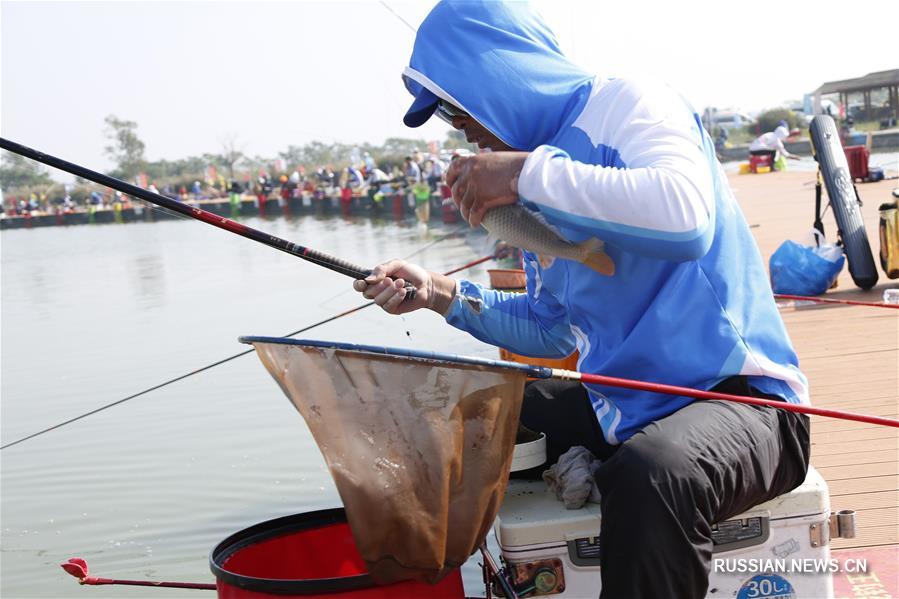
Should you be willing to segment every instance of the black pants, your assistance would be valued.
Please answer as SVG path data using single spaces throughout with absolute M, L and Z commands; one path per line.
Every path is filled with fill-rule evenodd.
M 602 584 L 601 599 L 703 598 L 707 593 L 712 549 L 711 526 L 799 486 L 806 476 L 809 453 L 809 422 L 806 416 L 786 411 L 731 402 L 699 400 L 658 421 L 653 422 L 619 446 L 610 446 L 604 439 L 584 388 L 580 384 L 550 380 L 528 383 L 520 421 L 528 428 L 546 433 L 548 458 L 550 465 L 571 446 L 583 445 L 604 461 L 596 477 L 601 496 L 602 522 L 600 534 Z M 744 377 L 733 377 L 722 382 L 713 390 L 726 393 L 780 399 L 762 394 L 749 386 Z

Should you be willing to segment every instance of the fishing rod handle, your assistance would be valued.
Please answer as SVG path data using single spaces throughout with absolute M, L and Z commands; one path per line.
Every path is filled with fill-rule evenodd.
M 364 268 L 358 265 L 342 259 L 336 258 L 313 249 L 300 246 L 296 246 L 297 251 L 293 252 L 300 257 L 305 258 L 320 264 L 325 265 L 330 269 L 358 280 L 364 280 L 372 274 L 373 270 Z M 413 300 L 417 290 L 412 284 L 405 285 L 406 295 L 403 301 Z
M 372 270 L 342 259 L 334 257 L 314 249 L 295 244 L 291 244 L 291 251 L 297 256 L 319 264 L 326 265 L 330 269 L 355 279 L 363 279 L 371 275 Z

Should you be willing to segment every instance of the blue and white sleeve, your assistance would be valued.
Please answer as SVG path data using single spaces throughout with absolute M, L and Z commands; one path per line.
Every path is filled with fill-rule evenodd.
M 680 97 L 663 91 L 613 82 L 610 98 L 591 103 L 573 125 L 585 133 L 596 150 L 615 157 L 612 166 L 600 166 L 572 159 L 564 150 L 546 145 L 538 147 L 527 159 L 519 179 L 519 195 L 537 206 L 550 222 L 575 228 L 631 253 L 672 261 L 685 261 L 699 259 L 709 250 L 714 232 L 716 167 L 710 145 L 695 116 Z
M 453 326 L 469 333 L 481 341 L 498 346 L 518 354 L 535 357 L 562 358 L 571 354 L 576 348 L 575 338 L 572 334 L 564 307 L 548 292 L 534 294 L 535 286 L 539 286 L 539 279 L 534 277 L 533 268 L 527 266 L 528 276 L 528 293 L 512 293 L 486 289 L 480 285 L 463 280 L 458 282 L 457 294 L 445 316 L 447 322 Z

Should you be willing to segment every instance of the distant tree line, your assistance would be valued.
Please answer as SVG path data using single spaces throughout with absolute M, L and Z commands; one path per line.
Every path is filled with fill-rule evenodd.
M 5 190 L 54 184 L 46 168 L 41 164 L 16 154 L 4 151 L 0 160 L 0 186 Z
M 749 133 L 755 133 L 758 131 L 765 133 L 774 130 L 782 120 L 788 123 L 789 129 L 802 128 L 806 125 L 802 116 L 789 109 L 783 108 L 772 109 L 766 110 L 759 114 L 755 123 L 746 128 Z
M 133 182 L 139 175 L 146 175 L 147 180 L 158 185 L 166 184 L 179 185 L 185 182 L 203 179 L 208 166 L 214 166 L 220 175 L 230 179 L 252 177 L 261 170 L 272 173 L 279 158 L 284 169 L 293 169 L 303 165 L 309 172 L 326 165 L 338 170 L 350 165 L 352 159 L 360 160 L 367 152 L 379 164 L 400 165 L 404 157 L 416 150 L 428 153 L 429 143 L 422 139 L 393 137 L 379 145 L 367 143 L 358 144 L 313 142 L 302 145 L 291 145 L 273 157 L 247 155 L 236 133 L 228 133 L 223 138 L 218 152 L 172 160 L 164 159 L 152 161 L 145 157 L 146 144 L 138 137 L 138 123 L 109 114 L 104 120 L 107 143 L 103 152 L 115 165 L 108 175 Z M 55 184 L 47 169 L 39 164 L 12 153 L 3 152 L 0 162 L 0 186 L 5 191 L 49 187 Z M 467 143 L 461 132 L 451 130 L 441 145 L 444 149 L 465 148 L 476 152 L 476 146 Z M 79 179 L 78 184 L 87 183 Z

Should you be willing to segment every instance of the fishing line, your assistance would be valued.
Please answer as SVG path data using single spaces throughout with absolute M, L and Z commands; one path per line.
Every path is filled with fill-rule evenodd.
M 254 352 L 255 348 L 246 350 L 171 379 L 116 401 L 110 403 L 14 441 L 0 446 L 0 450 L 10 447 L 52 431 L 125 402 L 207 370 L 235 359 Z M 373 305 L 375 302 L 369 302 L 330 317 L 301 329 L 288 333 L 283 337 L 291 337 L 351 314 Z M 448 276 L 501 256 L 493 254 L 477 259 L 443 274 Z
M 415 27 L 414 27 L 400 15 L 389 6 L 385 0 L 381 0 L 381 4 L 391 13 L 404 24 L 414 33 L 418 33 Z

